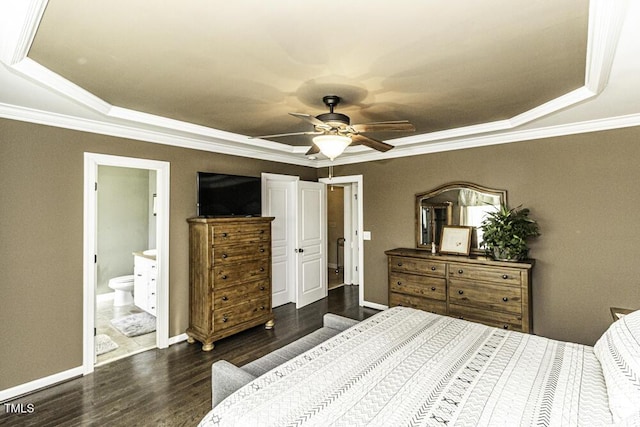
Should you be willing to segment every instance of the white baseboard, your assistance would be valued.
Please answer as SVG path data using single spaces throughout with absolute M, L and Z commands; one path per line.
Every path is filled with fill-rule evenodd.
M 54 385 L 61 382 L 69 380 L 76 377 L 81 377 L 84 371 L 82 366 L 75 368 L 42 378 L 7 389 L 0 391 L 0 402 L 8 401 L 35 391 L 44 388 Z
M 185 333 L 172 337 L 169 338 L 169 345 L 171 345 L 179 343 L 187 340 L 188 339 L 188 335 Z
M 82 366 L 61 372 L 26 383 L 0 391 L 0 403 L 15 399 L 19 397 L 56 384 L 78 377 L 82 377 L 84 374 L 84 370 Z M 169 345 L 176 344 L 187 340 L 188 336 L 185 332 L 184 334 L 179 335 L 169 338 Z M 125 357 L 131 356 L 133 354 L 130 354 Z M 146 351 L 147 349 L 140 351 Z
M 362 306 L 365 307 L 383 311 L 383 310 L 387 310 L 389 307 L 386 305 L 384 305 L 367 301 L 363 301 Z

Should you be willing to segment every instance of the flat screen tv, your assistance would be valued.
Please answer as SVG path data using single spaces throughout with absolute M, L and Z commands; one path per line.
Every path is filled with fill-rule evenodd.
M 198 216 L 205 217 L 248 216 L 261 216 L 261 178 L 206 172 L 197 172 L 197 210 Z

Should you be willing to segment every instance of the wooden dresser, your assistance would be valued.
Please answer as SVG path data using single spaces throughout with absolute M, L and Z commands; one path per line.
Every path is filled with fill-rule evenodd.
M 189 326 L 186 331 L 189 344 L 199 340 L 203 345 L 203 351 L 213 350 L 213 342 L 220 339 L 263 323 L 268 330 L 274 326 L 271 302 L 271 222 L 273 217 L 234 218 L 191 218 L 187 220 L 189 224 L 190 292 Z
M 415 249 L 400 248 L 384 252 L 388 256 L 389 306 L 407 306 L 477 322 L 506 329 L 532 333 L 532 325 L 531 285 L 534 260 L 528 260 L 521 262 L 500 262 L 481 256 L 472 256 L 434 255 L 429 252 Z

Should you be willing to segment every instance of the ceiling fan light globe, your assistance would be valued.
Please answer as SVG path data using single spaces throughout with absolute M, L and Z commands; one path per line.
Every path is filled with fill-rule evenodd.
M 333 160 L 341 154 L 342 154 L 348 145 L 352 142 L 350 137 L 339 135 L 321 135 L 313 138 L 313 142 L 320 150 L 320 152 L 331 160 Z

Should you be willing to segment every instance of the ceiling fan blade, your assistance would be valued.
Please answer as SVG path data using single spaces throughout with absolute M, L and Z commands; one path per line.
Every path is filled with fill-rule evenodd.
M 331 129 L 331 126 L 328 125 L 324 122 L 311 115 L 302 113 L 288 113 L 291 115 L 306 121 L 314 125 L 315 126 L 328 129 Z
M 388 151 L 394 147 L 391 145 L 381 141 L 359 134 L 351 135 L 352 141 L 352 145 L 357 144 L 361 144 L 379 151 L 384 152 Z
M 319 153 L 320 151 L 319 147 L 315 144 L 313 144 L 310 148 L 305 154 L 306 155 L 313 155 Z
M 416 130 L 413 124 L 406 120 L 401 120 L 399 121 L 391 121 L 379 122 L 363 124 L 355 124 L 351 126 L 356 132 L 369 132 L 392 131 L 403 131 L 412 132 Z
M 324 133 L 322 132 L 308 131 L 310 132 L 303 132 L 285 133 L 281 134 L 265 135 L 250 137 L 248 138 L 254 139 L 258 139 L 271 138 L 288 136 L 305 135 L 318 135 Z

